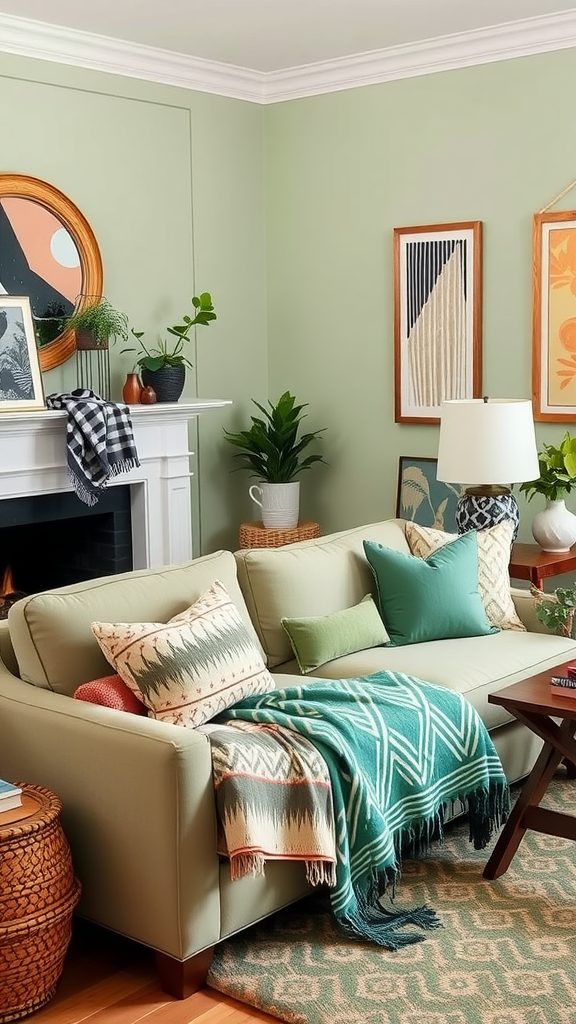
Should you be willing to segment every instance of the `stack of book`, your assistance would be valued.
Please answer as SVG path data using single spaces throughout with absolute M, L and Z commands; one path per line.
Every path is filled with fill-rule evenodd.
M 0 779 L 0 814 L 5 811 L 12 810 L 22 805 L 22 800 L 21 796 L 22 792 L 21 788 L 15 786 L 10 783 Z
M 571 697 L 576 699 L 576 676 L 569 675 L 565 676 L 551 676 L 551 693 L 558 696 Z

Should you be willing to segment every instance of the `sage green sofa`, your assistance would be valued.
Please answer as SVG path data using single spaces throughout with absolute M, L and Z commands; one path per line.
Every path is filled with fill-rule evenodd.
M 90 629 L 91 621 L 166 621 L 193 603 L 217 578 L 224 584 L 265 656 L 277 687 L 301 680 L 280 620 L 283 616 L 322 615 L 350 607 L 375 588 L 363 551 L 363 538 L 407 551 L 403 521 L 392 520 L 281 548 L 215 552 L 186 564 L 107 577 L 24 598 L 11 608 L 8 620 L 0 623 L 0 778 L 44 785 L 58 794 L 63 804 L 62 820 L 82 889 L 78 914 L 154 949 L 164 989 L 181 998 L 203 985 L 215 944 L 309 892 L 302 863 L 269 862 L 264 875 L 231 881 L 228 864 L 216 852 L 216 816 L 209 737 L 204 733 L 76 700 L 71 696 L 80 684 L 111 672 Z M 334 678 L 395 668 L 460 690 L 474 703 L 490 730 L 510 781 L 527 774 L 540 746 L 531 733 L 486 700 L 489 692 L 576 655 L 575 642 L 542 632 L 527 592 L 513 595 L 527 631 L 361 651 L 323 665 L 316 675 Z

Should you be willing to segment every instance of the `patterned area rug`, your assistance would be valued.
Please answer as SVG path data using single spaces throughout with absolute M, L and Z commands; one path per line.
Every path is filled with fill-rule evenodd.
M 346 938 L 335 930 L 326 897 L 322 893 L 306 899 L 217 947 L 208 982 L 211 987 L 292 1024 L 576 1024 L 576 843 L 527 831 L 509 870 L 496 881 L 484 881 L 481 872 L 493 846 L 476 853 L 471 847 L 465 822 L 448 824 L 444 844 L 436 844 L 427 860 L 405 861 L 395 903 L 398 908 L 426 903 L 439 912 L 443 927 L 423 933 L 424 941 L 394 952 Z M 542 804 L 569 813 L 576 813 L 576 784 L 559 772 Z

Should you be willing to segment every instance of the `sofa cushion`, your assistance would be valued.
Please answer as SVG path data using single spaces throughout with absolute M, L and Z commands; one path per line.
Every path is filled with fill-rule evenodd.
M 503 630 L 490 635 L 425 642 L 410 645 L 377 647 L 348 655 L 322 665 L 321 678 L 335 679 L 367 675 L 382 671 L 403 672 L 458 691 L 467 697 L 481 716 L 487 727 L 491 729 L 511 720 L 511 714 L 499 705 L 488 703 L 489 694 L 537 673 L 552 669 L 560 663 L 576 658 L 576 641 L 549 634 Z M 296 662 L 286 663 L 286 672 L 297 672 Z M 276 684 L 282 685 L 283 674 L 276 670 Z
M 504 521 L 491 528 L 477 532 L 478 552 L 478 589 L 489 620 L 493 625 L 503 629 L 525 630 L 525 626 L 518 617 L 511 595 L 509 568 L 510 555 L 513 536 L 513 524 L 509 521 Z M 406 537 L 412 554 L 424 559 L 444 545 L 457 539 L 458 535 L 410 522 L 406 523 Z
M 305 617 L 331 614 L 357 604 L 368 593 L 377 596 L 374 580 L 363 550 L 363 539 L 369 539 L 409 553 L 404 531 L 404 520 L 388 520 L 383 522 L 354 528 L 321 538 L 296 543 L 274 549 L 243 549 L 235 553 L 238 569 L 238 580 L 248 608 L 271 669 L 294 658 L 288 637 L 281 624 L 281 618 Z
M 105 577 L 33 595 L 15 603 L 9 611 L 9 628 L 21 678 L 30 683 L 71 696 L 79 684 L 110 673 L 109 666 L 91 630 L 92 621 L 166 621 L 187 608 L 217 579 L 221 580 L 236 605 L 254 642 L 259 644 L 237 581 L 235 560 L 231 552 L 219 551 L 182 564 L 142 570 Z
M 146 715 L 148 710 L 142 702 L 131 690 L 118 674 L 114 674 L 81 684 L 74 693 L 73 698 L 102 706 L 131 713 Z
M 478 550 L 476 533 L 469 532 L 440 548 L 425 560 L 393 550 L 371 541 L 363 541 L 366 556 L 373 570 L 377 586 L 380 612 L 392 644 L 397 646 L 433 640 L 484 635 L 496 631 L 496 627 L 490 625 L 478 592 Z
M 345 655 L 384 644 L 389 638 L 373 598 L 369 593 L 354 607 L 323 616 L 316 616 L 300 618 L 282 618 L 282 625 L 288 635 L 301 672 L 306 675 L 326 662 Z
M 233 602 L 222 583 L 217 580 L 192 606 L 166 623 L 152 622 L 111 623 L 93 622 L 92 631 L 107 658 L 131 690 L 148 707 L 150 717 L 190 728 L 199 726 L 244 697 L 272 691 L 275 685 Z

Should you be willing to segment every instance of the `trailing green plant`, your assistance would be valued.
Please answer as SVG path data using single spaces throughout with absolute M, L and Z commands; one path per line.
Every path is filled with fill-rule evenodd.
M 87 299 L 87 304 L 79 308 L 64 321 L 64 328 L 79 331 L 90 331 L 93 335 L 95 344 L 100 347 L 105 346 L 109 340 L 121 339 L 123 341 L 127 341 L 129 337 L 129 322 L 126 314 L 116 309 L 105 297 L 89 296 L 79 296 L 77 300 Z M 90 302 L 90 298 L 96 301 Z
M 574 617 L 576 610 L 576 582 L 570 588 L 558 588 L 549 596 L 545 596 L 536 588 L 531 585 L 531 593 L 536 601 L 536 615 L 539 621 L 555 633 L 572 638 L 573 632 Z
M 529 502 L 535 494 L 541 494 L 548 500 L 556 501 L 564 498 L 566 494 L 576 487 L 576 438 L 572 438 L 567 431 L 559 446 L 544 444 L 538 455 L 540 475 L 537 479 L 521 484 L 519 490 L 527 495 Z
M 155 371 L 167 366 L 175 367 L 185 365 L 192 369 L 193 365 L 184 353 L 184 343 L 189 340 L 191 329 L 198 325 L 208 326 L 211 322 L 217 319 L 210 293 L 204 291 L 198 296 L 193 296 L 191 302 L 196 312 L 194 316 L 184 315 L 181 323 L 166 327 L 167 332 L 175 338 L 175 343 L 160 337 L 157 347 L 148 348 L 142 340 L 145 332 L 137 331 L 132 328 L 130 332 L 139 343 L 141 351 L 136 361 L 136 365 L 143 369 Z M 138 350 L 132 348 L 122 349 L 122 352 L 133 352 Z
M 252 476 L 269 483 L 287 483 L 293 481 L 297 475 L 319 462 L 326 464 L 322 456 L 317 453 L 303 456 L 303 452 L 314 442 L 319 442 L 326 428 L 298 435 L 302 422 L 306 415 L 303 411 L 309 403 L 297 405 L 295 397 L 286 390 L 274 405 L 270 400 L 267 408 L 252 398 L 253 403 L 262 413 L 264 417 L 252 416 L 250 429 L 234 432 L 224 430 L 225 438 L 230 444 L 241 450 L 233 456 L 240 463 L 235 469 L 247 469 Z

